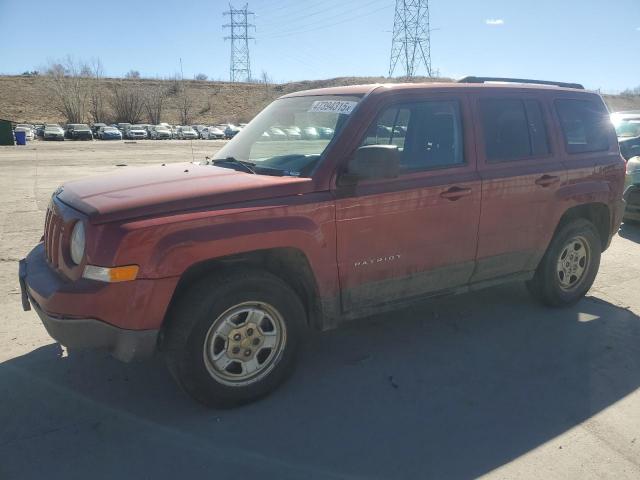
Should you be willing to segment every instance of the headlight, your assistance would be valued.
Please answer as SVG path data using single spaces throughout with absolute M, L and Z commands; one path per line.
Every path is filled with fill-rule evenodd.
M 85 251 L 85 230 L 84 225 L 82 221 L 78 221 L 75 225 L 72 232 L 70 242 L 70 253 L 72 261 L 77 265 L 81 263 L 83 259 Z

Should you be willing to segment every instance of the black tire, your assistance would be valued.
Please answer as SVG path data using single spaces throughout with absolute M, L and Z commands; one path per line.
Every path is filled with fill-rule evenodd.
M 244 269 L 204 277 L 188 287 L 171 309 L 162 348 L 170 372 L 181 387 L 196 400 L 209 407 L 228 408 L 252 402 L 270 393 L 289 377 L 294 370 L 297 351 L 306 327 L 306 314 L 301 302 L 295 292 L 279 278 L 265 271 Z M 231 309 L 247 302 L 264 302 L 278 312 L 284 327 L 286 341 L 277 358 L 265 375 L 249 384 L 231 385 L 223 383 L 208 371 L 205 351 L 208 333 L 219 318 Z M 227 338 L 226 351 L 231 340 Z
M 553 307 L 566 307 L 574 304 L 582 298 L 592 286 L 599 268 L 602 246 L 601 240 L 595 226 L 590 222 L 584 219 L 577 219 L 564 224 L 555 234 L 532 279 L 526 284 L 533 297 L 545 305 Z M 584 272 L 572 288 L 562 288 L 561 281 L 558 270 L 558 265 L 560 257 L 568 243 L 575 239 L 579 239 L 588 246 L 588 258 Z

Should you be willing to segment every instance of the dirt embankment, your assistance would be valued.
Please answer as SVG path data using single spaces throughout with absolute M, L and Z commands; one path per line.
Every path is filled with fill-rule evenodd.
M 235 123 L 247 121 L 274 99 L 281 95 L 295 91 L 332 86 L 374 83 L 389 83 L 390 79 L 383 77 L 341 77 L 332 79 L 303 81 L 272 85 L 186 80 L 182 83 L 191 106 L 192 123 L 214 124 L 230 122 Z M 57 110 L 49 90 L 46 77 L 0 76 L 0 117 L 18 122 L 38 123 L 45 122 L 65 123 L 65 119 Z M 138 80 L 124 79 L 103 79 L 101 89 L 108 95 L 111 87 L 117 84 L 136 84 L 142 91 L 162 85 L 171 93 L 174 80 L 142 79 Z M 640 96 L 624 96 L 604 95 L 611 111 L 640 109 Z M 169 94 L 164 105 L 162 120 L 173 124 L 180 123 L 179 107 L 183 98 L 176 94 Z M 414 81 L 429 81 L 429 78 L 418 78 Z M 144 114 L 140 121 L 147 121 Z

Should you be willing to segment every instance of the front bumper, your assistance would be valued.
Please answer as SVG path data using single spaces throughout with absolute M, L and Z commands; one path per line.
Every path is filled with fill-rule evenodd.
M 127 329 L 106 322 L 92 315 L 62 314 L 53 312 L 60 311 L 59 304 L 64 304 L 70 312 L 80 304 L 92 304 L 97 311 L 104 311 L 103 301 L 106 289 L 123 284 L 105 284 L 101 290 L 88 290 L 71 293 L 71 284 L 63 279 L 48 266 L 44 257 L 42 244 L 32 251 L 27 258 L 19 262 L 19 279 L 21 290 L 23 309 L 30 310 L 33 306 L 50 336 L 61 344 L 70 348 L 99 348 L 108 349 L 118 360 L 127 361 L 149 357 L 156 349 L 159 329 Z M 115 291 L 115 295 L 123 299 L 123 291 Z M 141 316 L 146 309 L 146 305 L 142 305 L 142 311 L 135 312 Z M 48 304 L 55 311 L 48 311 Z M 84 283 L 92 283 L 83 279 Z M 110 298 L 112 304 L 114 300 Z
M 623 218 L 625 220 L 629 220 L 640 221 L 640 184 L 636 184 L 634 185 L 630 185 L 625 191 L 623 197 L 626 202 L 626 206 L 624 211 Z

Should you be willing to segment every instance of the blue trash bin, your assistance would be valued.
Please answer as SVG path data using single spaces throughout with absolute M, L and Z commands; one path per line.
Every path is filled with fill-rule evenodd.
M 16 144 L 19 145 L 26 145 L 26 132 L 22 131 L 17 131 L 19 132 L 15 132 Z

